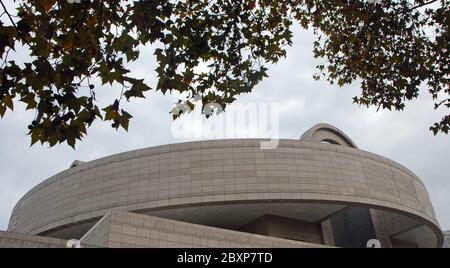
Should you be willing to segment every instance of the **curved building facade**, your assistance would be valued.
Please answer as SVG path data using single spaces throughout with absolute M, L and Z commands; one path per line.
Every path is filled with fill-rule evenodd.
M 261 246 L 265 247 L 274 246 L 312 247 L 316 246 L 363 247 L 372 245 L 384 247 L 441 247 L 444 240 L 427 191 L 419 178 L 402 165 L 381 156 L 358 149 L 354 142 L 340 130 L 327 124 L 318 124 L 304 133 L 299 140 L 280 140 L 277 149 L 265 150 L 260 148 L 261 139 L 214 140 L 165 145 L 123 153 L 87 162 L 75 161 L 70 168 L 46 180 L 29 191 L 15 206 L 7 231 L 63 239 L 78 239 L 87 244 L 110 247 L 135 246 Z

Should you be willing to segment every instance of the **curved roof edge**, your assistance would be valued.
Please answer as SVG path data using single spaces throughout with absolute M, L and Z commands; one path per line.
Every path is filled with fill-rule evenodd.
M 353 142 L 351 138 L 349 137 L 343 132 L 337 128 L 329 124 L 324 123 L 320 123 L 315 125 L 303 133 L 300 139 L 301 141 L 322 142 L 327 142 L 331 143 L 350 147 L 358 149 L 357 145 Z

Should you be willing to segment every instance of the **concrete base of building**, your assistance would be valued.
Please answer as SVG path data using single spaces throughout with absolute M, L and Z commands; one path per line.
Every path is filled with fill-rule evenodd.
M 49 237 L 34 235 L 25 234 L 13 232 L 4 231 L 0 231 L 0 248 L 63 248 L 67 247 L 67 240 Z
M 189 223 L 156 217 L 115 210 L 111 210 L 87 233 L 80 240 L 82 244 L 105 247 L 144 247 L 163 248 L 170 247 L 225 248 L 241 248 L 276 247 L 280 248 L 285 247 L 306 248 L 327 247 L 323 245 L 285 239 L 224 229 Z
M 275 237 L 218 228 L 184 222 L 162 218 L 115 210 L 111 210 L 94 225 L 79 241 L 79 247 L 102 248 L 215 248 L 325 248 L 330 246 Z M 57 248 L 72 247 L 76 244 L 68 240 L 10 232 L 0 231 L 0 247 L 5 248 Z

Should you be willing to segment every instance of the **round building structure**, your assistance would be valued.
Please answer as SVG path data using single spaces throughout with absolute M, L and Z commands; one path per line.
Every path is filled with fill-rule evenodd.
M 383 247 L 442 247 L 443 237 L 425 186 L 417 176 L 401 165 L 384 157 L 358 149 L 354 142 L 340 130 L 328 124 L 318 124 L 304 133 L 299 140 L 281 139 L 276 149 L 261 149 L 262 139 L 240 139 L 203 141 L 164 145 L 122 153 L 87 162 L 75 161 L 70 168 L 47 179 L 29 191 L 15 206 L 11 216 L 8 231 L 64 239 L 80 239 L 104 246 L 202 246 L 202 240 L 195 240 L 199 233 L 212 236 L 223 232 L 222 240 L 234 236 L 240 242 L 230 241 L 226 244 L 208 242 L 208 246 L 241 245 L 258 237 L 258 246 L 297 245 L 351 247 L 365 247 L 371 243 Z M 166 228 L 166 242 L 159 236 L 152 237 L 152 228 Z M 114 225 L 113 220 L 121 218 L 129 222 Z M 248 237 L 244 242 L 240 237 Z M 180 234 L 172 237 L 171 233 Z

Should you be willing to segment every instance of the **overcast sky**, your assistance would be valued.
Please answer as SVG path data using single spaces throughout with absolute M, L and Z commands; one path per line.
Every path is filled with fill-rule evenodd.
M 326 81 L 315 81 L 311 78 L 316 71 L 314 67 L 316 62 L 312 56 L 312 43 L 313 37 L 311 33 L 295 29 L 294 46 L 289 49 L 287 57 L 269 70 L 269 76 L 255 88 L 254 92 L 238 98 L 239 103 L 280 103 L 280 138 L 298 139 L 302 133 L 316 123 L 324 122 L 334 125 L 351 137 L 360 148 L 389 158 L 406 166 L 421 178 L 429 192 L 442 229 L 450 229 L 449 197 L 450 183 L 450 137 L 445 135 L 433 136 L 428 129 L 430 125 L 440 119 L 443 114 L 434 111 L 431 98 L 424 89 L 419 99 L 409 103 L 404 112 L 378 111 L 360 107 L 352 103 L 352 97 L 359 94 L 358 84 L 341 88 L 329 85 Z M 79 142 L 75 151 L 65 144 L 51 148 L 37 144 L 30 148 L 30 137 L 26 136 L 28 124 L 32 121 L 33 113 L 24 111 L 24 106 L 15 102 L 15 113 L 8 112 L 0 122 L 0 181 L 0 229 L 6 229 L 13 206 L 30 189 L 47 178 L 68 168 L 74 159 L 87 161 L 125 151 L 163 144 L 186 141 L 188 139 L 177 139 L 172 137 L 170 111 L 177 98 L 159 93 L 147 93 L 147 99 L 134 101 L 126 106 L 133 116 L 128 133 L 122 130 L 117 132 L 110 127 L 110 123 L 94 122 L 83 142 Z M 153 86 L 156 80 L 155 65 L 151 49 L 144 49 L 139 61 L 132 65 L 132 71 Z M 102 88 L 97 84 L 97 98 L 106 105 L 119 96 L 120 88 Z

